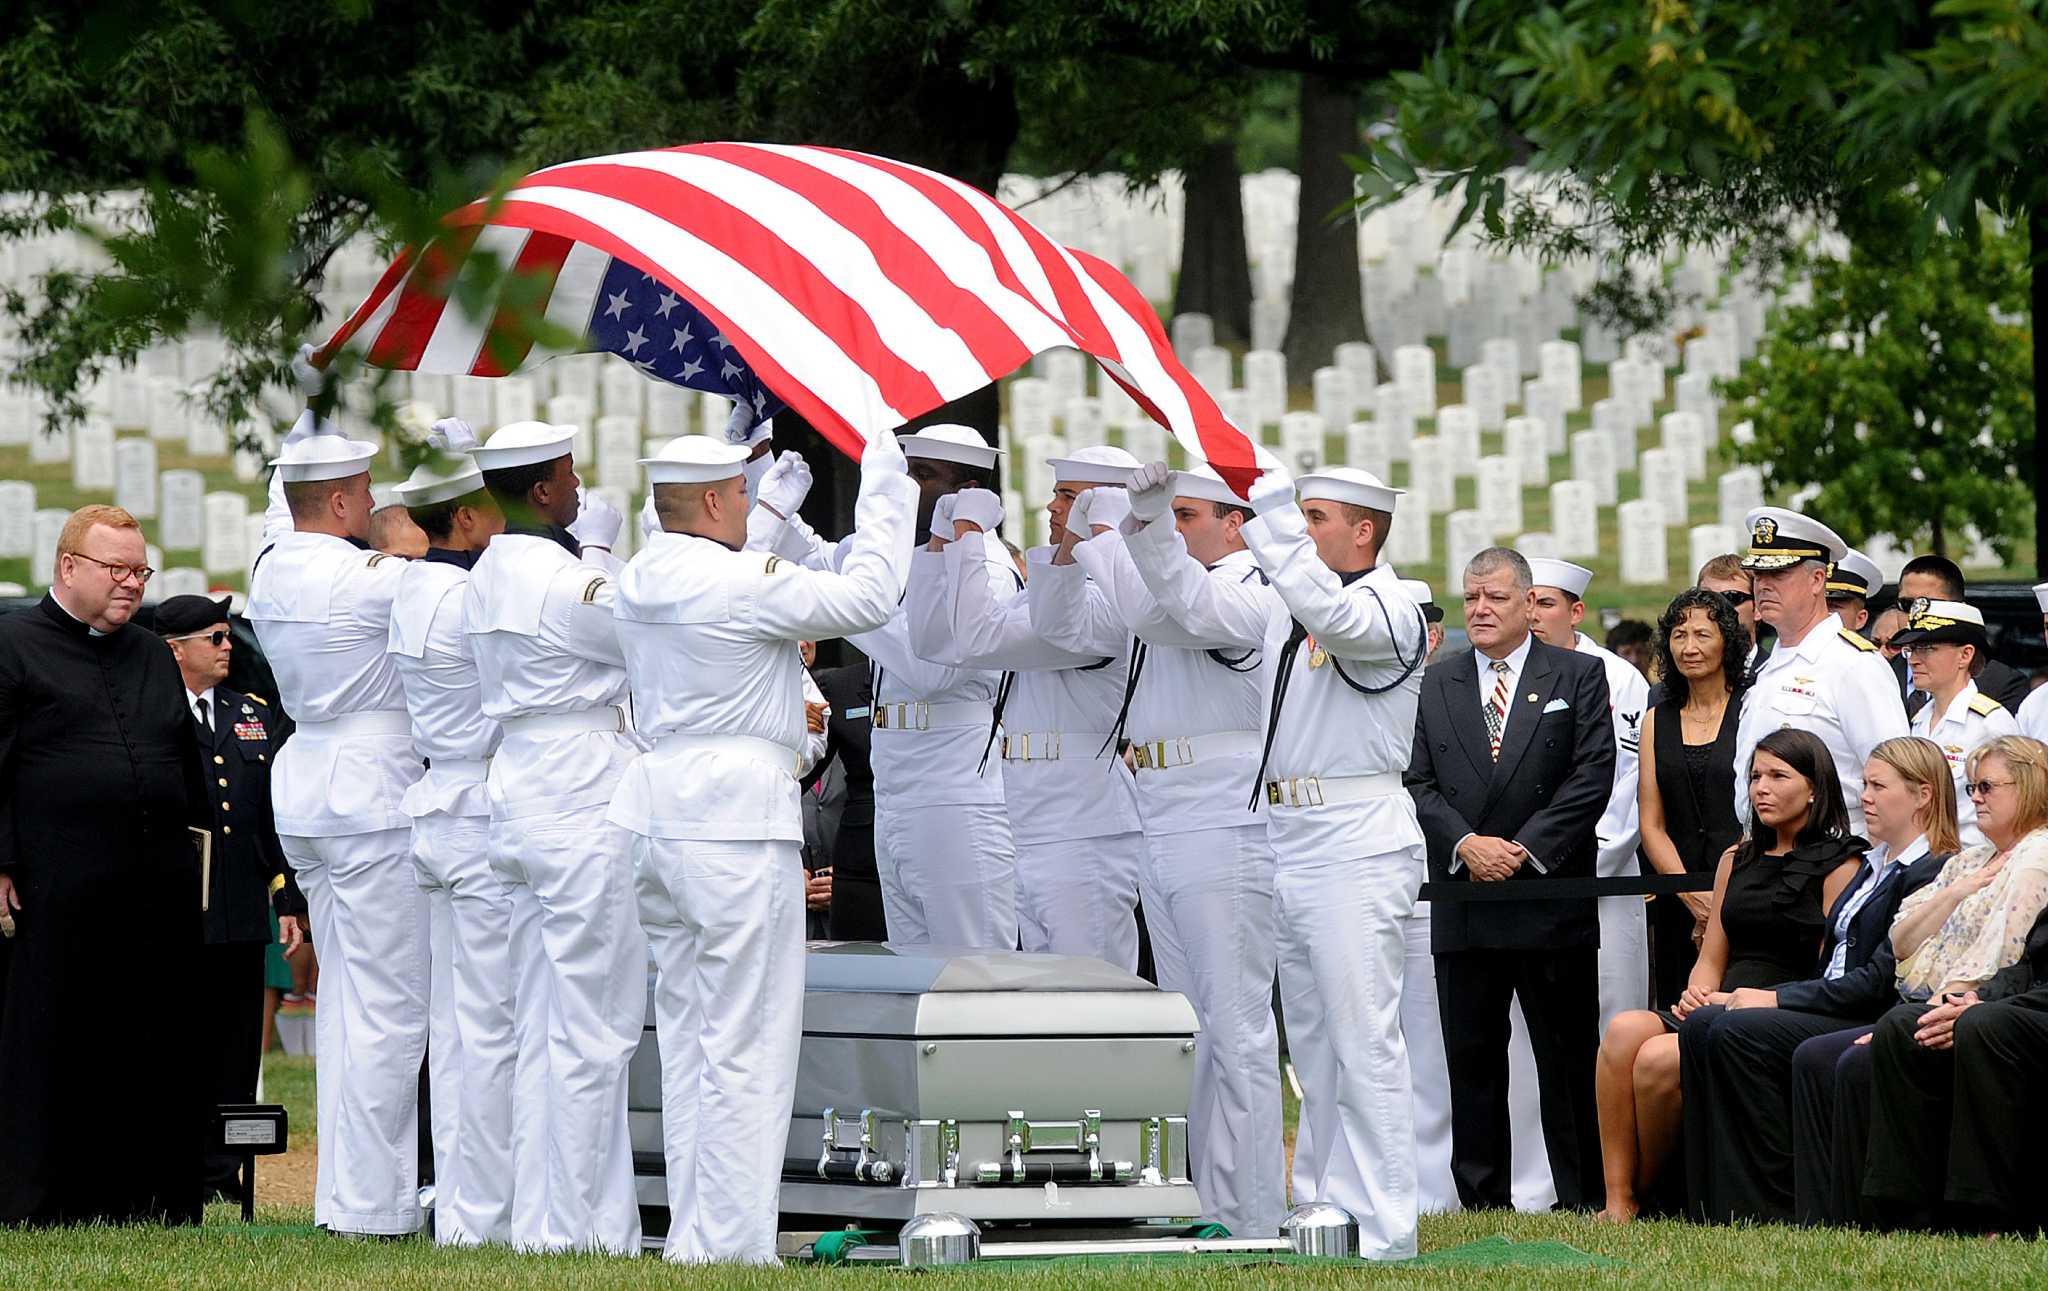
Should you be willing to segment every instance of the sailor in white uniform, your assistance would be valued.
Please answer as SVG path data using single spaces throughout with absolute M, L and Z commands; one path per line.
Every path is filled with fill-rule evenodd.
M 641 918 L 657 964 L 656 1017 L 663 1070 L 663 1120 L 670 1220 L 665 1252 L 670 1261 L 775 1263 L 779 1187 L 795 1088 L 803 1002 L 805 905 L 798 771 L 806 741 L 801 640 L 869 632 L 897 615 L 908 564 L 917 493 L 893 434 L 869 444 L 862 465 L 856 532 L 841 553 L 838 572 L 819 572 L 748 547 L 744 449 L 704 436 L 682 436 L 645 462 L 664 531 L 651 537 L 622 573 L 615 610 L 641 731 L 653 744 L 628 770 L 611 807 L 611 821 L 632 832 Z
M 1274 902 L 1280 987 L 1292 1059 L 1304 1085 L 1304 1114 L 1315 1126 L 1307 1162 L 1298 1140 L 1294 1176 L 1309 1183 L 1308 1199 L 1340 1205 L 1360 1222 L 1360 1254 L 1373 1259 L 1407 1259 L 1417 1252 L 1416 1142 L 1401 1011 L 1406 955 L 1404 924 L 1424 875 L 1424 839 L 1402 780 L 1411 753 L 1428 633 L 1423 614 L 1378 555 L 1399 494 L 1366 471 L 1340 467 L 1305 476 L 1291 488 L 1283 472 L 1270 473 L 1252 488 L 1257 517 L 1239 531 L 1286 610 L 1269 629 L 1264 652 L 1274 661 L 1262 766 L 1251 787 L 1264 801 L 1268 836 L 1276 861 Z
M 2048 686 L 2037 685 L 2023 702 L 2015 716 L 2022 734 L 2039 741 L 2048 742 Z M 2048 633 L 2048 583 L 2035 584 L 2032 590 L 2043 618 L 2044 633 Z
M 1908 626 L 1894 634 L 1893 641 L 1908 653 L 1914 689 L 1931 697 L 1910 719 L 1910 733 L 1931 740 L 1941 749 L 1951 769 L 1957 792 L 1959 833 L 1965 849 L 1987 841 L 1976 825 L 1976 805 L 1964 787 L 1968 756 L 1991 738 L 2021 733 L 2020 724 L 2000 703 L 1978 689 L 1975 679 L 1989 657 L 1988 635 L 1981 610 L 1964 602 L 1916 599 L 1910 606 Z
M 988 490 L 970 489 L 941 501 L 932 547 L 914 554 L 906 602 L 913 649 L 928 662 L 967 668 L 1004 670 L 1007 679 L 994 754 L 1002 759 L 1005 800 L 1015 839 L 1020 944 L 1023 950 L 1095 957 L 1135 972 L 1139 950 L 1135 912 L 1143 845 L 1131 773 L 1109 743 L 1128 673 L 1128 650 L 1102 655 L 1077 654 L 1051 645 L 1033 628 L 1021 578 L 1008 596 L 983 570 L 984 536 L 999 532 L 1001 501 Z M 1139 463 L 1122 449 L 1096 445 L 1048 462 L 1056 480 L 1048 511 L 1055 546 L 1073 501 L 1090 488 L 1119 488 Z M 1038 547 L 1025 552 L 1029 567 L 1046 565 L 1055 547 Z
M 911 643 L 908 612 L 900 611 L 884 626 L 846 638 L 871 660 L 875 674 L 871 763 L 874 775 L 876 860 L 889 939 L 895 943 L 1014 949 L 1018 939 L 1014 842 L 1003 793 L 1003 761 L 990 752 L 1000 672 L 935 664 L 919 658 Z M 942 497 L 983 484 L 1000 453 L 968 426 L 934 425 L 898 438 L 921 494 L 915 541 L 928 542 L 933 512 Z M 770 509 L 788 517 L 768 541 L 770 551 L 813 568 L 835 569 L 846 547 L 823 544 L 793 514 L 765 499 L 751 528 L 758 543 Z M 970 539 L 961 554 L 979 548 L 981 573 L 996 599 L 1015 594 L 1016 569 L 997 534 Z M 764 498 L 779 486 L 792 454 L 784 454 L 763 478 Z
M 472 453 L 507 524 L 471 570 L 462 609 L 478 669 L 483 712 L 504 731 L 488 773 L 490 865 L 510 889 L 519 1059 L 514 1094 L 514 1244 L 523 1249 L 635 1252 L 641 1235 L 626 1114 L 627 1064 L 640 1040 L 645 1008 L 646 941 L 636 920 L 629 835 L 605 819 L 616 782 L 639 747 L 627 715 L 627 684 L 611 609 L 616 587 L 609 549 L 624 518 L 601 502 L 585 508 L 570 458 L 575 429 L 525 421 L 501 427 Z
M 1263 801 L 1248 802 L 1262 747 L 1269 627 L 1285 612 L 1238 533 L 1250 506 L 1207 467 L 1170 474 L 1156 463 L 1135 473 L 1122 527 L 1063 549 L 1026 584 L 1033 624 L 1049 642 L 1075 653 L 1105 655 L 1136 634 L 1125 701 L 1146 845 L 1144 904 L 1163 986 L 1187 995 L 1201 1023 L 1189 1116 L 1194 1180 L 1207 1214 L 1241 1237 L 1275 1233 L 1285 1207 L 1277 1042 L 1271 999 L 1277 961 L 1273 916 L 1274 860 L 1263 817 Z M 1110 489 L 1084 492 L 1086 520 L 1117 515 L 1127 500 Z M 1075 543 L 1080 523 L 1070 510 L 1067 543 Z
M 469 570 L 505 522 L 468 453 L 454 453 L 422 463 L 395 492 L 430 544 L 424 558 L 405 564 L 394 601 L 388 647 L 403 686 L 415 750 L 426 762 L 425 774 L 408 791 L 402 805 L 412 821 L 412 855 L 430 912 L 431 962 L 429 1072 L 435 1158 L 435 1241 L 456 1246 L 512 1241 L 512 1089 L 517 1051 L 510 944 L 511 894 L 487 861 L 490 812 L 485 776 L 500 736 L 498 724 L 485 716 L 463 610 Z M 456 433 L 467 448 L 476 442 L 464 423 L 450 422 L 436 434 Z
M 1780 507 L 1752 509 L 1744 521 L 1751 540 L 1742 565 L 1754 572 L 1757 616 L 1776 630 L 1779 644 L 1759 665 L 1743 701 L 1736 742 L 1735 808 L 1746 829 L 1751 817 L 1748 799 L 1748 764 L 1758 741 L 1768 730 L 1790 727 L 1808 731 L 1824 741 L 1835 763 L 1854 832 L 1863 831 L 1861 796 L 1863 767 L 1877 742 L 1909 733 L 1896 676 L 1873 643 L 1851 631 L 1826 606 L 1827 570 L 1849 550 L 1841 538 L 1818 520 Z
M 273 772 L 273 804 L 278 837 L 307 897 L 322 975 L 317 1047 L 318 1110 L 322 1133 L 315 1196 L 315 1223 L 338 1233 L 393 1235 L 415 1232 L 421 1224 L 417 1177 L 418 1075 L 427 1041 L 428 908 L 415 878 L 404 795 L 421 773 L 397 669 L 387 651 L 392 609 L 406 561 L 368 550 L 370 444 L 346 439 L 308 411 L 276 460 L 263 550 L 254 566 L 246 611 L 275 675 L 281 704 L 298 723 Z

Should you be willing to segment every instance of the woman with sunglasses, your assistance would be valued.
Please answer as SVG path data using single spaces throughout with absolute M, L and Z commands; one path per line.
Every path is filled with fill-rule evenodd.
M 1956 1206 L 2001 1226 L 2020 1214 L 2009 1150 L 2011 1137 L 2033 1135 L 2026 1108 L 1979 1106 L 1957 1095 L 1964 1064 L 2002 1061 L 1966 1041 L 1986 1020 L 1970 1017 L 1990 997 L 2007 998 L 2028 986 L 2004 971 L 2022 965 L 2048 903 L 2048 746 L 2013 734 L 1992 739 L 1968 757 L 1966 776 L 1986 843 L 1964 850 L 1947 863 L 1935 881 L 1902 902 L 1890 936 L 1900 958 L 1896 979 L 1905 1003 L 1884 1016 L 1872 1037 L 1872 1112 L 1866 1192 L 1899 1222 L 1920 1226 L 1967 1218 Z
M 1987 841 L 1975 824 L 1975 812 L 1962 790 L 1966 755 L 1994 737 L 2019 734 L 2017 719 L 1997 700 L 1979 690 L 1976 679 L 1988 664 L 1988 639 L 1982 612 L 1960 601 L 1920 599 L 1910 603 L 1908 626 L 1894 635 L 1891 642 L 1906 652 L 1914 689 L 1931 697 L 1910 718 L 1911 733 L 1930 739 L 1942 748 L 1958 786 L 1960 840 L 1968 848 Z

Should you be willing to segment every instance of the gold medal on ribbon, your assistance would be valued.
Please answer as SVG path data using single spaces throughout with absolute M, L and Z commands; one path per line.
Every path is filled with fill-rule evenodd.
M 1311 650 L 1309 658 L 1310 668 L 1320 668 L 1328 662 L 1328 656 L 1326 651 L 1311 640 Z

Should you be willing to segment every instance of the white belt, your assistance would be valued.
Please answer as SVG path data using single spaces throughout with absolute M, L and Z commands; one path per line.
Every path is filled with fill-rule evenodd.
M 1102 732 L 1044 731 L 1005 733 L 1002 738 L 1001 756 L 1007 761 L 1045 761 L 1060 760 L 1064 755 L 1064 741 L 1071 738 L 1075 743 L 1074 757 L 1094 757 L 1103 750 L 1110 738 L 1109 734 Z
M 696 751 L 731 754 L 753 758 L 786 768 L 795 776 L 801 756 L 794 750 L 769 739 L 740 735 L 715 735 L 684 733 L 675 733 L 658 738 L 654 743 L 654 751 L 665 754 Z
M 430 770 L 446 777 L 482 780 L 487 779 L 490 757 L 474 759 L 430 758 Z
M 1266 800 L 1270 806 L 1311 807 L 1350 804 L 1403 793 L 1405 789 L 1401 773 L 1387 772 L 1370 774 L 1330 777 L 1305 776 L 1265 782 Z
M 501 726 L 506 735 L 530 736 L 584 732 L 625 732 L 628 728 L 624 707 L 614 705 L 606 705 L 595 708 L 520 716 L 501 719 Z
M 1258 754 L 1262 746 L 1257 732 L 1233 731 L 1133 743 L 1134 759 L 1137 768 L 1143 770 L 1163 770 L 1192 765 L 1198 760 L 1211 760 L 1244 753 Z
M 994 721 L 993 707 L 985 702 L 967 701 L 948 703 L 928 703 L 924 701 L 873 704 L 872 723 L 874 729 L 907 730 L 923 730 L 986 726 Z
M 345 714 L 320 722 L 299 722 L 294 733 L 298 736 L 318 738 L 357 735 L 411 735 L 410 715 L 404 710 L 372 710 Z

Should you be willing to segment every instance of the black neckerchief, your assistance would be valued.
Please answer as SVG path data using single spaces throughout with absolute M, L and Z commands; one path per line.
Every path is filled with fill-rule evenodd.
M 553 524 L 539 525 L 508 525 L 504 532 L 510 534 L 539 537 L 554 542 L 579 560 L 582 554 L 581 546 L 565 527 Z
M 481 553 L 477 551 L 464 551 L 430 546 L 425 554 L 421 559 L 426 562 L 450 564 L 466 570 L 472 569 Z

